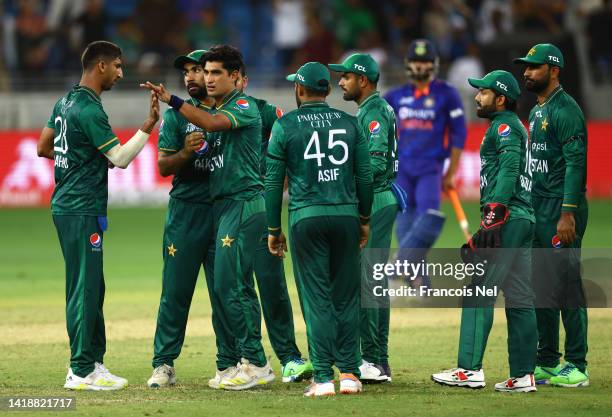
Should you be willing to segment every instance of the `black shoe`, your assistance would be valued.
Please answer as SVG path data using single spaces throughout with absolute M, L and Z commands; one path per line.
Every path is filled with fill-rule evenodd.
M 376 365 L 377 367 L 381 369 L 381 374 L 386 376 L 387 378 L 387 382 L 391 382 L 392 380 L 392 372 L 390 367 L 388 363 L 386 364 L 380 365 Z

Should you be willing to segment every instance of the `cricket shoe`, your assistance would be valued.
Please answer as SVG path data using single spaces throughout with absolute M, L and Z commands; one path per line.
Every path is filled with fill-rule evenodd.
M 214 377 L 208 381 L 208 387 L 215 389 L 222 389 L 221 382 L 225 380 L 234 378 L 238 372 L 238 366 L 232 366 L 222 370 L 216 370 L 215 378 Z
M 264 385 L 274 380 L 275 376 L 268 361 L 264 367 L 258 367 L 252 364 L 247 360 L 243 358 L 238 368 L 238 371 L 233 378 L 223 378 L 220 384 L 222 389 L 231 390 L 244 390 L 252 388 L 259 385 Z
M 175 385 L 176 383 L 176 373 L 174 368 L 166 364 L 162 364 L 154 369 L 152 375 L 147 382 L 147 385 L 151 388 L 158 388 Z
M 575 365 L 568 361 L 557 375 L 550 378 L 550 384 L 554 386 L 566 387 L 570 388 L 585 387 L 590 385 L 588 370 L 587 372 L 586 368 L 584 373 L 579 370 Z
M 555 367 L 550 367 L 536 366 L 534 373 L 534 378 L 537 385 L 548 384 L 550 383 L 550 378 L 558 375 L 563 368 L 560 364 Z
M 452 368 L 454 369 L 445 370 L 439 373 L 432 374 L 431 377 L 434 382 L 444 385 L 470 388 L 475 389 L 485 388 L 485 380 L 484 373 L 482 369 L 476 371 L 468 370 L 461 368 Z
M 354 374 L 350 373 L 341 373 L 339 377 L 340 383 L 340 394 L 359 394 L 362 390 L 362 384 L 358 378 Z
M 282 383 L 297 382 L 311 378 L 314 372 L 312 363 L 310 361 L 299 358 L 288 362 L 281 368 L 282 378 Z
M 495 384 L 495 391 L 506 392 L 533 392 L 537 391 L 535 379 L 533 374 L 527 374 L 523 376 L 516 378 L 510 378 L 505 381 Z
M 373 363 L 367 362 L 363 360 L 361 365 L 359 368 L 360 374 L 360 378 L 361 382 L 366 383 L 379 383 L 386 382 L 388 379 L 386 375 L 384 375 L 384 370 Z
M 74 374 L 70 367 L 65 381 L 64 388 L 71 390 L 80 390 L 103 391 L 118 390 L 127 386 L 127 380 L 117 377 L 109 373 L 101 373 L 96 369 L 86 376 L 84 377 L 80 377 Z M 116 378 L 122 380 L 122 381 L 114 379 Z M 112 375 L 115 378 L 111 378 Z
M 334 382 L 332 381 L 322 383 L 318 383 L 312 382 L 304 391 L 304 396 L 307 397 L 336 396 Z
M 391 382 L 392 380 L 392 372 L 390 367 L 388 363 L 386 364 L 380 365 L 380 368 L 382 368 L 383 373 L 382 375 L 387 377 L 387 382 Z

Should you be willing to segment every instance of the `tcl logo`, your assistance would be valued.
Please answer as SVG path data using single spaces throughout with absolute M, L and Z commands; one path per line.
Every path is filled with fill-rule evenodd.
M 358 64 L 354 64 L 354 68 L 364 72 L 366 72 L 366 68 L 363 66 Z
M 300 74 L 297 74 L 297 77 L 300 81 L 305 82 L 305 78 Z
M 560 61 L 558 57 L 549 55 L 548 57 L 549 59 L 550 60 L 557 63 L 560 63 Z
M 500 88 L 507 92 L 508 90 L 507 91 L 507 86 L 505 84 L 498 81 L 496 81 L 496 85 Z

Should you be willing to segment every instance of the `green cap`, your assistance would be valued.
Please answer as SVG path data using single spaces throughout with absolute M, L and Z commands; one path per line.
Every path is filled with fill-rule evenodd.
M 525 57 L 521 58 L 517 58 L 513 60 L 514 63 L 533 64 L 547 64 L 563 68 L 564 64 L 564 58 L 559 48 L 552 44 L 547 43 L 545 44 L 537 44 L 530 49 Z
M 181 70 L 183 69 L 185 64 L 189 63 L 202 64 L 200 60 L 203 55 L 208 51 L 206 50 L 195 50 L 186 55 L 178 56 L 174 61 L 174 67 Z
M 330 84 L 330 72 L 326 66 L 318 62 L 308 62 L 300 67 L 296 73 L 288 75 L 285 79 L 303 85 L 314 90 L 327 91 Z
M 347 72 L 354 73 L 366 76 L 371 82 L 377 82 L 379 78 L 379 67 L 377 63 L 369 54 L 355 53 L 346 58 L 342 64 L 329 64 L 328 66 L 331 71 L 338 72 Z
M 482 79 L 471 78 L 467 78 L 470 85 L 476 88 L 480 88 L 491 89 L 512 100 L 516 101 L 521 94 L 518 82 L 512 74 L 503 70 L 495 70 L 485 75 Z

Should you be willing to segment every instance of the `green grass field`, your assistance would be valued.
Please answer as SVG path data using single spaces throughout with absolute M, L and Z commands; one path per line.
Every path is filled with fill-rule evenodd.
M 263 388 L 246 392 L 221 392 L 208 389 L 207 382 L 214 372 L 215 343 L 210 323 L 210 310 L 204 279 L 200 280 L 193 303 L 185 346 L 176 366 L 180 383 L 174 389 L 150 390 L 144 385 L 151 372 L 152 341 L 161 286 L 161 237 L 165 213 L 164 209 L 110 209 L 110 230 L 105 236 L 106 316 L 108 344 L 106 365 L 114 372 L 129 379 L 130 385 L 124 392 L 68 393 L 62 389 L 69 356 L 64 319 L 64 274 L 62 256 L 48 209 L 0 209 L 0 396 L 19 395 L 36 396 L 71 395 L 77 398 L 77 414 L 91 416 L 129 416 L 198 415 L 333 416 L 344 415 L 367 416 L 444 416 L 448 415 L 497 416 L 537 414 L 543 416 L 612 416 L 612 361 L 612 310 L 594 308 L 590 312 L 590 354 L 591 387 L 576 390 L 544 387 L 535 394 L 507 395 L 494 392 L 491 386 L 507 377 L 506 332 L 503 311 L 498 309 L 484 364 L 488 385 L 484 390 L 476 391 L 439 387 L 429 380 L 430 373 L 455 365 L 458 337 L 459 311 L 451 309 L 397 309 L 392 312 L 390 351 L 394 377 L 393 383 L 382 386 L 367 386 L 362 396 L 308 399 L 302 397 L 303 384 L 283 384 L 277 381 Z M 612 201 L 593 201 L 584 247 L 612 247 Z M 300 314 L 290 262 L 286 260 L 288 283 L 293 300 L 298 343 L 306 355 L 305 328 Z M 443 209 L 449 217 L 438 247 L 457 247 L 462 239 L 451 210 L 446 204 Z M 475 226 L 476 205 L 467 203 L 465 208 Z M 269 343 L 264 335 L 266 353 L 272 355 Z M 278 361 L 273 358 L 274 369 L 279 370 Z

